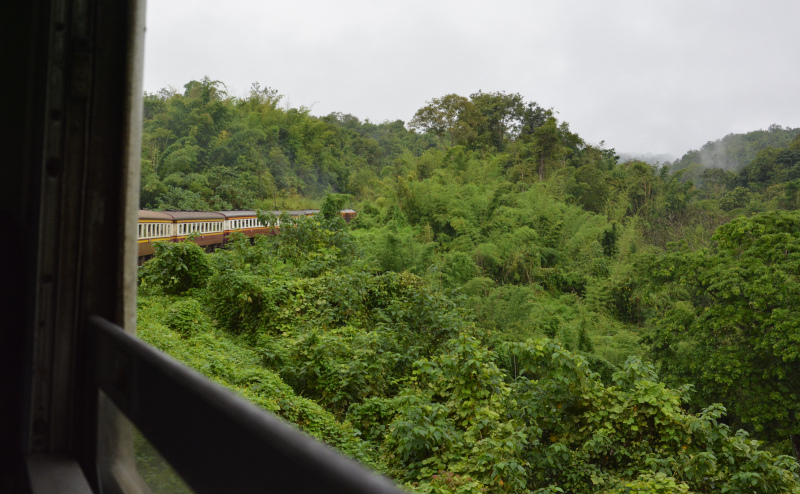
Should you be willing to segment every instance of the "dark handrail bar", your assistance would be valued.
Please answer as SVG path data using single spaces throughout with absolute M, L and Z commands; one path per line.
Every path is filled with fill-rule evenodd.
M 223 493 L 274 492 L 281 493 L 402 493 L 400 489 L 391 482 L 273 416 L 125 332 L 119 327 L 95 315 L 89 319 L 96 335 L 98 385 L 197 493 Z

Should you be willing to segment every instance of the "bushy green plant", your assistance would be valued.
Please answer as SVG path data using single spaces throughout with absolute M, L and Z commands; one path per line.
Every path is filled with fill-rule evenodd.
M 716 404 L 695 415 L 684 411 L 689 387 L 670 389 L 660 382 L 652 366 L 631 357 L 606 386 L 581 357 L 573 354 L 551 339 L 507 344 L 501 350 L 513 363 L 507 375 L 493 364 L 493 356 L 464 334 L 448 343 L 443 355 L 416 363 L 416 384 L 402 394 L 402 405 L 383 446 L 392 472 L 409 482 L 417 482 L 423 492 L 459 492 L 454 483 L 446 491 L 437 475 L 446 472 L 475 480 L 488 492 L 559 492 L 582 493 L 663 492 L 800 492 L 798 465 L 791 457 L 774 455 L 759 448 L 742 430 L 734 434 L 722 421 L 726 409 Z
M 192 288 L 199 288 L 203 287 L 211 275 L 212 270 L 205 252 L 196 244 L 190 241 L 176 243 L 168 242 L 157 242 L 153 244 L 155 251 L 154 258 L 146 262 L 140 269 L 139 278 L 140 284 L 160 287 L 165 293 L 174 294 L 180 294 Z
M 177 301 L 170 306 L 167 312 L 165 323 L 167 327 L 185 336 L 198 332 L 206 331 L 211 328 L 208 320 L 199 301 L 193 298 L 185 298 Z

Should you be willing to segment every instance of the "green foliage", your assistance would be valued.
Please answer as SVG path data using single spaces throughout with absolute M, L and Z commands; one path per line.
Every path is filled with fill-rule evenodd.
M 656 322 L 652 353 L 661 363 L 671 381 L 691 382 L 697 385 L 700 402 L 719 401 L 727 405 L 735 422 L 772 439 L 784 439 L 800 433 L 800 411 L 797 394 L 800 372 L 800 354 L 798 350 L 800 320 L 793 308 L 800 306 L 800 293 L 797 279 L 800 274 L 800 215 L 796 212 L 771 212 L 747 218 L 739 218 L 719 228 L 714 237 L 716 247 L 693 252 L 677 251 L 653 261 L 650 272 L 657 281 L 669 282 L 673 300 Z
M 299 396 L 275 374 L 260 365 L 261 357 L 257 352 L 222 332 L 211 330 L 186 336 L 169 329 L 159 322 L 166 318 L 169 308 L 160 297 L 140 297 L 138 305 L 138 337 L 166 352 L 178 360 L 204 374 L 259 406 L 277 415 L 313 436 L 330 444 L 346 454 L 378 469 L 382 467 L 375 448 L 359 439 L 357 431 L 348 424 L 337 421 L 333 415 L 312 401 Z
M 140 284 L 160 287 L 165 293 L 174 294 L 183 293 L 190 289 L 203 287 L 213 272 L 207 258 L 201 247 L 190 241 L 177 243 L 165 242 L 157 242 L 153 244 L 155 251 L 155 257 L 144 264 L 139 273 Z
M 689 388 L 671 390 L 658 381 L 652 367 L 632 358 L 612 377 L 613 384 L 606 387 L 581 359 L 549 339 L 508 344 L 501 349 L 514 363 L 505 372 L 494 365 L 492 353 L 486 353 L 475 340 L 463 334 L 446 345 L 444 355 L 416 363 L 414 387 L 401 395 L 403 403 L 383 445 L 391 472 L 425 492 L 461 492 L 462 486 L 494 492 L 739 492 L 752 487 L 775 492 L 798 492 L 797 466 L 790 457 L 776 457 L 758 449 L 758 444 L 742 432 L 734 434 L 719 421 L 725 410 L 717 404 L 695 415 L 682 410 Z
M 307 108 L 284 108 L 277 106 L 282 97 L 273 89 L 254 84 L 248 96 L 240 98 L 230 96 L 221 82 L 205 78 L 200 81 L 191 81 L 184 86 L 185 91 L 163 90 L 154 94 L 145 94 L 142 159 L 143 176 L 141 194 L 142 206 L 158 209 L 190 209 L 211 210 L 234 209 L 288 209 L 299 197 L 298 193 L 318 198 L 329 192 L 360 193 L 379 177 L 380 172 L 407 149 L 421 151 L 435 144 L 429 135 L 418 135 L 406 129 L 401 122 L 388 122 L 377 125 L 360 121 L 351 115 L 334 114 L 321 118 L 311 117 Z M 306 208 L 312 201 L 304 200 Z
M 157 256 L 141 268 L 140 330 L 144 338 L 258 404 L 419 492 L 593 492 L 798 492 L 797 462 L 781 455 L 798 436 L 797 286 L 800 218 L 780 210 L 800 210 L 800 178 L 796 130 L 779 128 L 727 138 L 668 167 L 619 159 L 614 150 L 587 144 L 550 110 L 503 91 L 436 97 L 415 114 L 408 131 L 402 121 L 374 124 L 343 113 L 313 118 L 306 108 L 279 107 L 278 91 L 256 85 L 245 99 L 227 96 L 223 83 L 206 79 L 187 83 L 182 94 L 169 90 L 145 97 L 142 202 L 154 207 L 203 209 L 258 208 L 265 210 L 320 207 L 322 213 L 311 218 L 260 213 L 261 221 L 281 228 L 277 234 L 251 240 L 235 235 L 225 248 L 208 255 L 192 243 L 157 245 Z M 346 226 L 338 211 L 351 205 L 359 214 Z M 740 426 L 767 443 L 767 452 L 744 432 L 732 432 Z M 657 359 L 659 376 L 643 355 Z
M 165 321 L 166 326 L 170 329 L 186 336 L 199 332 L 206 331 L 211 327 L 207 317 L 203 311 L 199 301 L 192 298 L 187 298 L 177 301 L 169 307 Z

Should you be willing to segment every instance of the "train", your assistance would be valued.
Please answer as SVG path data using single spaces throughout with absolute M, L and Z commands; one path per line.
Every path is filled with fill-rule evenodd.
M 260 235 L 276 234 L 280 227 L 280 222 L 271 226 L 260 223 L 256 210 L 237 210 L 210 212 L 177 210 L 155 211 L 145 209 L 138 212 L 138 259 L 139 265 L 153 257 L 155 251 L 153 243 L 161 241 L 174 242 L 186 241 L 191 235 L 194 243 L 208 250 L 213 250 L 224 245 L 233 233 L 237 232 L 251 238 Z M 294 217 L 304 216 L 309 217 L 318 214 L 319 210 L 307 209 L 284 212 Z M 356 210 L 345 209 L 339 213 L 348 224 L 356 215 Z M 278 218 L 284 211 L 269 211 Z

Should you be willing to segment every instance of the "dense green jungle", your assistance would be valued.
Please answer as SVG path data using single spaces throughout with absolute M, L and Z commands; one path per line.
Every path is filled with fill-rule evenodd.
M 158 243 L 156 256 L 139 269 L 138 336 L 263 408 L 413 491 L 424 493 L 800 493 L 800 136 L 800 130 L 777 126 L 712 142 L 672 163 L 619 162 L 616 150 L 585 142 L 557 113 L 515 94 L 480 91 L 469 96 L 447 95 L 425 102 L 409 122 L 371 123 L 345 113 L 314 117 L 307 108 L 282 107 L 279 92 L 254 84 L 247 97 L 228 96 L 223 83 L 206 79 L 145 96 L 141 191 L 142 208 L 201 210 L 322 208 L 315 218 L 284 219 L 279 234 L 250 241 L 243 236 L 211 254 L 190 243 Z M 359 214 L 348 226 L 337 213 L 350 206 Z M 264 223 L 276 218 L 263 211 Z

